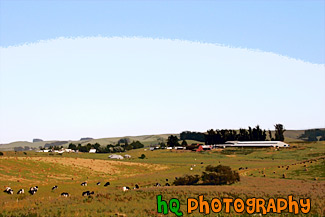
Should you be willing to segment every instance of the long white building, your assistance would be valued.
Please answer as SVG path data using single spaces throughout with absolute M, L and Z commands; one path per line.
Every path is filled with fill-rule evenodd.
M 218 144 L 213 146 L 216 147 L 224 147 L 222 148 L 231 147 L 282 147 L 290 147 L 290 145 L 281 141 L 228 141 L 224 144 Z

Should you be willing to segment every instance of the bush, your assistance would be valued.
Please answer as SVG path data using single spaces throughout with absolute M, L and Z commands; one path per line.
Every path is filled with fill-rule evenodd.
M 240 181 L 240 178 L 238 172 L 234 171 L 233 172 L 229 166 L 217 165 L 219 166 L 214 166 L 208 165 L 205 170 L 207 172 L 203 172 L 201 176 L 197 175 L 187 175 L 183 177 L 181 177 L 177 179 L 172 183 L 175 185 L 193 185 L 197 184 L 208 185 L 221 185 L 232 184 L 238 181 Z
M 229 166 L 227 166 L 219 165 L 215 167 L 210 165 L 206 167 L 206 172 L 203 172 L 202 176 L 201 177 L 203 184 L 208 185 L 221 185 L 232 184 L 238 181 L 240 181 L 240 178 L 238 172 L 234 171 L 233 172 Z M 210 173 L 205 173 L 208 172 Z
M 181 177 L 177 179 L 172 183 L 175 185 L 193 185 L 198 183 L 200 179 L 199 175 L 185 175 L 187 176 Z
M 138 158 L 141 159 L 145 159 L 147 157 L 143 154 Z

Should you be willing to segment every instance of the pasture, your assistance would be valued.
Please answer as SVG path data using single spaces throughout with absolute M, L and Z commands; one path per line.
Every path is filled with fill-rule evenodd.
M 186 214 L 186 199 L 203 194 L 206 199 L 228 197 L 244 199 L 250 197 L 276 198 L 293 195 L 295 199 L 302 198 L 311 198 L 311 212 L 306 215 L 317 216 L 325 216 L 325 142 L 306 143 L 300 142 L 298 143 L 290 143 L 290 148 L 277 150 L 269 148 L 255 149 L 222 149 L 199 153 L 189 151 L 161 150 L 152 151 L 141 149 L 129 151 L 121 154 L 130 154 L 133 158 L 121 160 L 109 160 L 107 154 L 71 153 L 58 154 L 29 152 L 5 152 L 0 158 L 0 184 L 2 191 L 9 185 L 14 191 L 14 196 L 0 191 L 0 216 L 165 216 L 157 213 L 156 196 L 161 194 L 164 199 L 177 198 L 181 203 L 181 210 L 185 216 L 203 216 L 197 212 L 190 215 Z M 240 173 L 241 181 L 233 185 L 219 186 L 164 186 L 167 182 L 171 185 L 175 178 L 188 174 L 193 175 L 202 173 L 207 165 L 218 165 L 220 164 L 228 166 Z M 35 185 L 39 186 L 39 190 L 34 196 L 27 193 L 28 189 Z M 96 193 L 88 197 L 83 197 L 81 193 L 88 190 Z M 17 191 L 21 188 L 25 189 L 25 194 L 17 195 Z M 125 192 L 121 191 L 123 186 L 129 186 L 131 190 Z M 70 197 L 60 197 L 61 192 L 68 192 Z M 220 214 L 220 216 L 233 216 L 238 215 L 233 212 L 229 214 Z M 146 159 L 138 159 L 142 154 L 146 154 Z M 137 190 L 132 190 L 135 184 L 141 187 Z M 162 187 L 154 187 L 154 183 L 160 183 Z M 55 191 L 50 189 L 55 185 L 59 186 Z M 88 186 L 79 185 L 87 180 Z M 104 184 L 109 181 L 110 185 L 104 188 Z M 176 216 L 171 213 L 167 216 Z M 101 181 L 101 185 L 95 184 Z

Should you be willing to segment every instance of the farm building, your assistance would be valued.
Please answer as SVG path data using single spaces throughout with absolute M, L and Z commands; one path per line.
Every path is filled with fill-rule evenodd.
M 230 147 L 253 147 L 257 148 L 274 147 L 290 147 L 289 144 L 279 141 L 229 141 L 224 144 L 220 144 L 214 145 L 215 148 L 219 147 L 223 148 Z
M 89 153 L 96 153 L 96 149 L 91 149 L 90 148 Z

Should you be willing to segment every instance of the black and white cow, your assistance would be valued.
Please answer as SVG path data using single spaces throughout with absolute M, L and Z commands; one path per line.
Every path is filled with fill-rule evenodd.
M 3 191 L 8 194 L 13 194 L 14 193 L 12 189 L 9 187 L 5 187 L 7 188 Z
M 58 185 L 57 187 L 56 185 L 52 187 L 52 191 L 58 189 Z
M 101 183 L 102 182 L 97 182 L 97 185 L 100 185 Z
M 31 187 L 29 191 L 30 194 L 33 195 L 38 191 L 38 186 L 34 186 L 36 187 Z
M 61 193 L 61 196 L 65 197 L 69 197 L 70 195 L 68 194 L 70 193 L 65 192 Z
M 139 189 L 139 185 L 137 183 L 133 189 Z
M 170 184 L 168 183 L 166 183 L 165 186 L 170 186 Z
M 126 186 L 125 185 L 122 189 L 124 192 L 130 190 L 130 188 Z
M 94 191 L 90 192 L 91 191 L 86 191 L 82 193 L 82 196 L 91 196 L 89 195 L 94 194 Z
M 110 182 L 106 182 L 104 186 L 104 187 L 108 187 L 106 186 L 110 185 Z
M 160 187 L 162 185 L 158 183 L 157 183 L 153 186 Z
M 20 189 L 17 193 L 18 194 L 24 194 L 24 189 Z
M 83 182 L 82 184 L 81 182 L 81 186 L 87 186 L 87 182 Z

